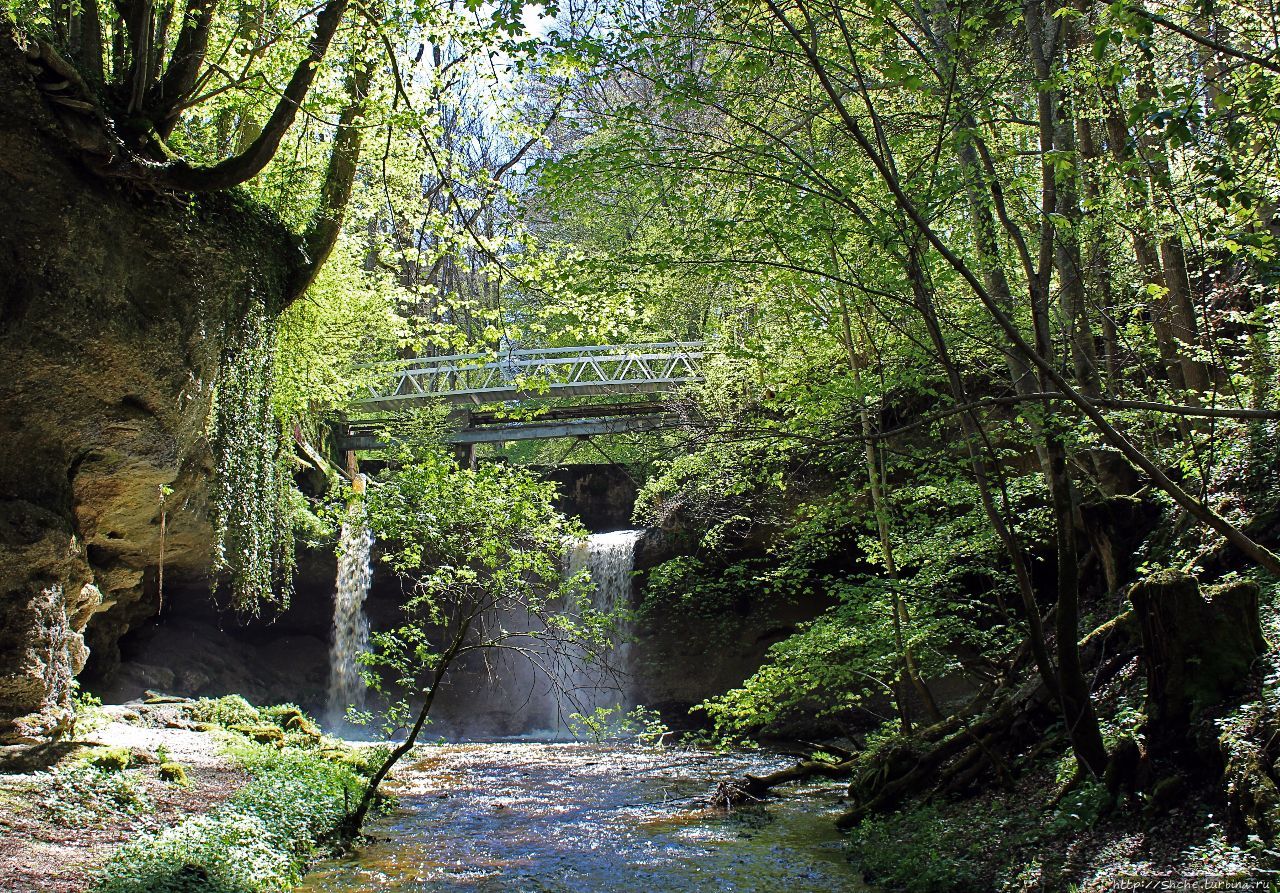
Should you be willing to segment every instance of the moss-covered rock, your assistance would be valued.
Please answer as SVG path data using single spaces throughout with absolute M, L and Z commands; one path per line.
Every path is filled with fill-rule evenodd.
M 259 711 L 262 717 L 278 725 L 283 729 L 290 729 L 292 722 L 305 719 L 305 715 L 301 708 L 292 704 L 281 704 L 263 708 Z
M 131 760 L 131 766 L 137 766 L 152 765 L 163 761 L 154 754 L 143 748 L 130 748 Z
M 296 716 L 290 718 L 286 726 L 287 730 L 298 734 L 312 741 L 319 741 L 322 736 L 321 730 L 315 723 L 305 716 Z
M 190 784 L 187 773 L 184 766 L 179 763 L 171 761 L 160 764 L 158 772 L 160 778 L 168 782 L 179 786 L 186 787 Z
M 290 734 L 290 743 L 300 746 L 312 746 L 319 742 L 323 736 L 321 729 L 298 706 L 291 704 L 283 704 L 262 708 L 259 712 L 262 718 L 271 722 Z
M 86 758 L 88 764 L 105 771 L 122 771 L 130 767 L 133 761 L 133 753 L 126 747 L 105 747 L 92 750 Z
M 10 23 L 0 22 L 0 309 L 0 428 L 12 460 L 0 468 L 0 744 L 39 742 L 71 729 L 71 681 L 90 660 L 95 678 L 106 679 L 118 664 L 118 638 L 156 613 L 160 602 L 155 570 L 163 531 L 166 580 L 196 575 L 207 567 L 212 532 L 201 508 L 210 468 L 206 422 L 227 343 L 258 299 L 278 306 L 299 254 L 287 229 L 239 194 L 151 197 L 90 173 L 70 146 L 51 105 L 34 83 Z
M 241 724 L 232 726 L 229 730 L 245 736 L 258 743 L 275 745 L 282 748 L 286 742 L 285 732 L 274 724 Z
M 385 760 L 388 754 L 388 749 L 383 746 L 373 746 L 371 747 L 331 747 L 323 749 L 319 754 L 327 760 L 346 767 L 360 775 L 367 777 L 372 776 Z

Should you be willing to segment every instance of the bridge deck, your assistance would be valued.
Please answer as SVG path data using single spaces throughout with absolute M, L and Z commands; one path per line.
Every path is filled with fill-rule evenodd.
M 635 414 L 619 416 L 556 421 L 513 422 L 466 427 L 447 436 L 446 442 L 459 445 L 550 439 L 565 437 L 583 437 L 660 429 L 679 424 L 681 416 L 660 412 L 648 415 Z M 354 430 L 337 438 L 339 449 L 364 451 L 384 449 L 388 446 L 386 434 L 378 428 L 363 428 Z
M 476 404 L 562 397 L 653 393 L 672 390 L 700 379 L 705 342 L 666 342 L 649 344 L 515 350 L 495 356 L 491 354 L 471 354 L 406 360 L 376 365 L 368 396 L 356 401 L 355 409 L 373 412 L 392 411 L 417 404 L 440 401 Z

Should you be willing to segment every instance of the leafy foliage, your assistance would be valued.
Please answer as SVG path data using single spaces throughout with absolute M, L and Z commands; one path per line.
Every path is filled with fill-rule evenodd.
M 873 882 L 886 884 L 909 893 L 957 893 L 978 887 L 983 879 L 984 850 L 990 841 L 974 833 L 973 826 L 959 826 L 951 821 L 949 816 L 930 806 L 919 806 L 880 818 L 864 820 L 853 834 L 853 857 Z M 997 816 L 983 816 L 990 832 L 999 820 Z
M 574 713 L 569 716 L 569 728 L 575 734 L 597 743 L 613 739 L 633 738 L 641 746 L 661 747 L 672 733 L 657 710 L 640 706 L 624 712 L 621 706 L 608 707 L 597 707 L 590 714 Z
M 272 408 L 275 361 L 275 325 L 264 304 L 258 301 L 224 357 L 216 392 L 210 434 L 215 460 L 215 474 L 211 485 L 210 500 L 215 539 L 212 573 L 228 590 L 231 604 L 238 610 L 255 615 L 265 607 L 286 608 L 292 591 L 292 574 L 295 562 L 292 446 Z
M 186 712 L 194 721 L 217 724 L 227 728 L 237 725 L 257 723 L 262 718 L 259 710 L 239 695 L 229 695 L 217 698 L 201 698 L 186 707 Z
M 407 445 L 396 467 L 366 494 L 368 523 L 387 548 L 384 558 L 411 588 L 403 604 L 405 624 L 373 635 L 374 651 L 364 658 L 372 684 L 397 693 L 386 723 L 390 730 L 410 724 L 410 699 L 425 693 L 461 650 L 510 649 L 553 665 L 552 654 L 586 660 L 588 651 L 607 646 L 613 620 L 592 608 L 584 578 L 564 579 L 561 567 L 565 541 L 580 531 L 553 508 L 554 488 L 525 469 L 493 463 L 460 469 L 446 452 L 430 444 Z
M 42 805 L 55 820 L 74 826 L 96 826 L 111 823 L 122 817 L 132 816 L 148 812 L 152 807 L 151 801 L 134 776 L 115 767 L 103 768 L 91 763 L 77 763 L 57 769 L 48 774 L 47 792 L 42 799 Z

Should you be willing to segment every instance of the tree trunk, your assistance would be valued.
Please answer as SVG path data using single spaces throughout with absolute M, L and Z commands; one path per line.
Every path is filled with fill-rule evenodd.
M 904 629 L 909 622 L 909 614 L 898 588 L 899 575 L 891 537 L 889 508 L 881 474 L 877 448 L 873 437 L 875 426 L 872 420 L 870 408 L 864 405 L 858 413 L 865 443 L 864 456 L 873 510 L 886 574 L 892 588 L 891 605 L 895 643 L 899 667 L 899 677 L 894 688 L 902 731 L 910 735 L 912 728 L 909 707 L 910 698 L 904 687 L 909 684 L 919 697 L 931 722 L 939 722 L 942 717 L 931 692 L 919 673 L 912 647 L 905 641 Z M 849 361 L 856 387 L 862 391 L 861 365 L 850 321 L 850 313 L 842 298 L 841 313 Z

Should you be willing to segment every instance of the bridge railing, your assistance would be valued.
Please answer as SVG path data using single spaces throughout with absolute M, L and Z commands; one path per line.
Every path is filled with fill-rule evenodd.
M 388 409 L 398 405 L 442 399 L 458 402 L 492 402 L 540 396 L 567 396 L 666 390 L 700 379 L 705 342 L 663 342 L 659 343 L 513 350 L 497 354 L 467 354 L 393 361 L 364 369 L 371 379 L 367 396 L 356 403 L 364 409 Z

